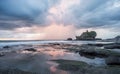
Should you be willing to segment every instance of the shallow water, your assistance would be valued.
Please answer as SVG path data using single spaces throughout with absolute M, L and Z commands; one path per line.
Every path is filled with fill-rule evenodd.
M 91 65 L 97 66 L 101 66 L 105 65 L 105 60 L 101 58 L 96 58 L 92 59 L 84 57 L 85 56 L 80 56 L 80 54 L 72 52 L 70 52 L 64 49 L 56 47 L 48 46 L 41 46 L 43 45 L 38 46 L 34 45 L 36 46 L 30 46 L 36 48 L 37 50 L 37 52 L 26 51 L 22 50 L 16 50 L 16 52 L 10 51 L 4 54 L 6 55 L 2 57 L 0 57 L 0 69 L 17 69 L 15 68 L 25 71 L 35 72 L 43 74 L 67 74 L 70 72 L 68 71 L 61 70 L 57 68 L 58 64 L 52 61 L 49 60 L 63 59 L 68 60 L 83 61 Z M 25 46 L 21 48 L 26 48 L 26 46 Z
M 38 45 L 42 44 L 55 43 L 59 43 L 72 44 L 77 44 L 78 45 L 92 43 L 104 43 L 102 44 L 111 43 L 113 42 L 106 42 L 92 41 L 67 41 L 63 40 L 59 40 L 57 41 L 0 41 L 0 46 L 4 46 L 9 45 L 9 46 L 14 45 L 26 44 L 30 44 L 28 45 L 33 44 L 40 44 Z

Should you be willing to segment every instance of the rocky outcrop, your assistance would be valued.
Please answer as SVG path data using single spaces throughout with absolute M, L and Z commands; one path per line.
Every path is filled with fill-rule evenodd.
M 80 36 L 76 36 L 76 40 L 95 40 L 95 39 L 97 35 L 98 34 L 94 31 L 90 31 L 90 33 L 87 29 L 87 31 L 82 33 Z
M 86 44 L 89 46 L 102 47 L 104 47 L 106 49 L 120 49 L 120 43 L 112 43 L 104 44 L 100 43 L 96 43 L 94 44 Z
M 19 69 L 7 69 L 3 70 L 5 69 L 0 69 L 0 74 L 36 74 L 38 73 L 26 72 L 28 71 L 23 71 Z
M 100 58 L 104 57 L 108 57 L 109 55 L 109 54 L 104 52 L 104 51 L 98 49 L 96 50 L 92 49 L 88 50 L 90 49 L 87 50 L 83 49 L 84 50 L 80 50 L 79 53 L 81 56 L 88 56 L 95 57 L 93 56 L 98 57 L 102 57 Z
M 120 57 L 112 56 L 108 57 L 106 60 L 106 64 L 109 65 L 120 65 Z
M 67 40 L 74 40 L 72 38 L 68 38 Z
M 4 53 L 1 52 L 0 55 L 0 57 L 5 56 Z
M 10 48 L 10 46 L 5 46 L 2 48 Z
M 120 36 L 117 36 L 114 38 L 102 40 L 104 41 L 117 43 L 120 43 Z
M 120 36 L 116 36 L 118 37 L 115 37 L 115 43 L 120 43 Z
M 28 51 L 36 52 L 37 50 L 33 48 L 28 48 L 23 50 Z
M 120 44 L 116 44 L 115 42 L 115 44 L 107 45 L 104 46 L 105 49 L 120 49 Z
M 102 47 L 100 46 L 105 46 L 101 44 L 96 44 L 98 45 L 94 44 L 96 45 L 92 44 L 93 45 L 89 44 L 86 44 L 81 46 L 80 45 L 79 49 L 76 49 L 76 53 L 77 52 L 82 56 L 86 56 L 84 57 L 88 56 L 86 57 L 93 57 L 91 58 L 95 57 L 106 58 L 110 56 L 115 56 L 120 57 L 120 52 L 114 51 L 111 49 L 107 50 L 109 49 L 105 49 Z M 98 47 L 99 45 L 100 47 Z M 106 43 L 106 45 L 107 45 L 107 44 Z M 111 45 L 111 44 L 110 43 L 110 45 Z M 75 50 L 75 49 L 74 48 L 74 50 Z
M 96 43 L 94 44 L 88 44 L 86 45 L 92 46 L 101 47 L 105 45 L 101 43 Z

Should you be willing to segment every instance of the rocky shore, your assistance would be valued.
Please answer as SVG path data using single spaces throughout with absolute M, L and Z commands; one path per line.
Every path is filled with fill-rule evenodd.
M 71 48 L 67 48 L 70 50 L 71 52 L 71 50 L 76 52 L 80 54 L 82 56 L 86 56 L 87 57 L 88 56 L 93 58 L 94 56 L 94 58 L 97 57 L 103 58 L 107 59 L 107 60 L 106 64 L 110 65 L 110 63 L 113 65 L 119 65 L 120 63 L 120 47 L 119 49 L 120 45 L 120 44 L 112 43 L 108 44 L 87 44 L 79 46 L 74 46 Z M 116 50 L 118 51 L 115 51 Z
M 23 57 L 21 59 L 20 57 L 24 55 L 27 57 L 30 55 L 30 57 L 29 59 L 27 58 L 22 61 L 22 66 L 28 63 L 32 64 L 31 63 L 35 60 L 33 59 L 38 60 L 37 58 L 42 56 L 40 54 L 44 55 L 42 54 L 48 52 L 49 52 L 50 56 L 57 53 L 54 53 L 55 51 L 59 50 L 64 50 L 64 52 L 69 52 L 73 53 L 78 54 L 82 57 L 88 58 L 90 59 L 101 58 L 105 60 L 105 65 L 99 66 L 91 65 L 86 62 L 82 61 L 70 60 L 66 59 L 50 59 L 50 61 L 55 62 L 59 64 L 56 68 L 66 71 L 68 71 L 72 74 L 90 74 L 116 74 L 120 73 L 120 45 L 118 42 L 117 44 L 115 43 L 101 44 L 103 43 L 87 44 L 78 45 L 74 44 L 57 43 L 48 43 L 50 44 L 42 45 L 26 45 L 10 46 L 5 46 L 1 48 L 0 55 L 0 59 L 3 60 L 1 59 L 10 60 L 8 59 L 7 59 L 10 54 L 15 55 L 15 56 L 12 57 L 16 59 L 12 59 L 15 60 L 15 64 L 17 60 L 18 58 L 18 60 L 22 59 Z M 0 74 L 15 74 L 16 72 L 20 74 L 35 74 L 37 73 L 32 73 L 28 71 L 28 72 L 17 69 L 11 69 L 6 68 L 6 70 L 4 70 L 0 69 Z M 52 55 L 49 51 L 52 49 L 53 49 L 53 53 Z M 48 47 L 50 50 L 47 50 Z M 21 55 L 19 57 L 17 55 Z M 37 61 L 34 62 L 38 63 Z M 42 58 L 41 61 L 43 60 Z M 35 57 L 34 55 L 35 53 Z M 64 56 L 62 57 L 64 58 Z M 31 60 L 32 58 L 33 60 Z M 0 63 L 2 63 L 1 61 Z M 27 53 L 29 54 L 26 54 Z M 18 57 L 15 57 L 16 56 Z M 8 73 L 9 72 L 11 73 Z

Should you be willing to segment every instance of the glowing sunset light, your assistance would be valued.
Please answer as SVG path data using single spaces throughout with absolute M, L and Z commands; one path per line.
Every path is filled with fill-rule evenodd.
M 0 40 L 32 40 L 30 39 L 34 40 L 39 39 L 37 40 L 56 39 L 65 39 L 69 37 L 73 38 L 77 35 L 80 35 L 83 31 L 90 30 L 94 30 L 98 33 L 97 37 L 104 38 L 110 38 L 114 36 L 120 35 L 119 29 L 120 25 L 120 21 L 119 23 L 120 18 L 119 11 L 120 11 L 119 6 L 120 8 L 120 1 L 118 0 L 73 0 L 22 0 L 18 1 L 14 0 L 8 1 L 10 0 L 1 0 L 0 3 Z

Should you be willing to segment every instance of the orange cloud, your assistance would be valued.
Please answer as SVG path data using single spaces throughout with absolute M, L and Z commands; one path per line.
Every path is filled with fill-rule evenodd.
M 15 38 L 24 39 L 29 39 L 27 40 L 32 39 L 48 39 L 46 40 L 51 39 L 53 39 L 51 40 L 56 39 L 67 39 L 69 37 L 74 37 L 75 31 L 75 27 L 73 25 L 69 25 L 65 26 L 66 25 L 60 24 L 59 25 L 54 23 L 52 24 L 51 25 L 42 27 L 38 26 L 29 27 L 19 28 L 15 30 L 16 35 L 14 36 Z
M 53 24 L 49 26 L 44 29 L 45 34 L 45 36 L 46 34 L 45 39 L 65 39 L 69 37 L 73 37 L 75 33 L 75 31 L 74 33 L 75 29 L 74 26 L 70 25 L 69 26 L 65 26 L 61 24 L 59 25 Z

